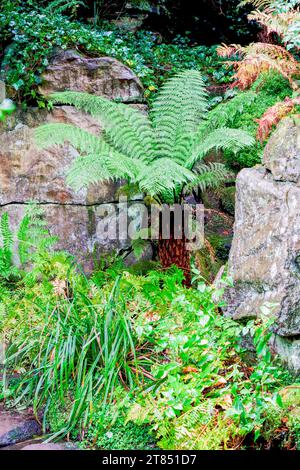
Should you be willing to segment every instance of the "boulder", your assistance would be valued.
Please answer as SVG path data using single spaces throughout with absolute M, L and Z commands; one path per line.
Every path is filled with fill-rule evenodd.
M 298 125 L 294 120 L 298 118 L 287 118 L 282 120 L 276 131 L 276 133 L 266 146 L 263 158 L 263 166 L 271 172 L 275 181 L 287 181 L 296 183 L 300 183 L 300 124 L 298 119 Z
M 242 170 L 237 177 L 234 235 L 229 260 L 229 275 L 233 278 L 234 288 L 228 288 L 226 292 L 227 306 L 224 313 L 236 319 L 252 318 L 260 315 L 262 306 L 268 303 L 274 304 L 271 312 L 277 317 L 274 332 L 279 338 L 274 339 L 274 348 L 287 358 L 287 348 L 299 354 L 299 345 L 292 343 L 300 333 L 300 163 L 300 122 L 289 117 L 280 124 L 267 145 L 262 166 Z M 296 362 L 294 357 L 289 362 L 295 370 Z M 300 357 L 298 364 L 300 371 Z
M 36 420 L 29 416 L 20 414 L 15 414 L 8 412 L 4 410 L 0 410 L 0 447 L 10 446 L 19 442 L 25 441 L 32 438 L 37 435 L 41 435 L 41 427 Z
M 78 153 L 69 143 L 44 150 L 37 149 L 34 137 L 34 128 L 44 123 L 60 122 L 76 125 L 96 135 L 102 132 L 101 123 L 89 115 L 70 106 L 55 106 L 50 113 L 45 109 L 28 108 L 25 112 L 19 110 L 12 116 L 0 128 L 0 215 L 5 211 L 9 213 L 12 226 L 17 227 L 24 214 L 27 202 L 34 201 L 42 205 L 51 234 L 60 237 L 56 248 L 67 250 L 83 263 L 87 271 L 91 269 L 93 254 L 123 249 L 129 245 L 125 238 L 118 240 L 103 239 L 98 227 L 100 221 L 112 221 L 118 226 L 118 218 L 121 212 L 117 194 L 119 184 L 112 182 L 92 185 L 87 189 L 76 192 L 66 184 L 65 179 L 68 168 Z M 56 54 L 44 75 L 40 92 L 46 95 L 54 91 L 65 90 L 82 91 L 130 102 L 141 99 L 143 90 L 138 79 L 129 68 L 114 59 L 108 58 L 86 58 L 73 51 L 64 51 Z M 145 113 L 145 104 L 127 104 L 136 107 Z
M 113 58 L 109 57 L 86 57 L 73 50 L 58 51 L 54 54 L 49 66 L 42 76 L 42 82 L 39 91 L 42 95 L 47 96 L 54 92 L 67 90 L 90 93 L 99 96 L 104 96 L 110 99 L 118 99 L 124 102 L 136 102 L 143 101 L 143 87 L 140 81 L 130 68 Z
M 87 114 L 79 111 L 70 106 L 57 106 L 49 114 L 46 110 L 30 109 L 25 113 L 19 112 L 10 120 L 4 132 L 0 133 L 0 206 L 12 203 L 22 203 L 35 200 L 41 203 L 70 204 L 95 204 L 110 201 L 115 199 L 116 184 L 103 184 L 77 193 L 65 184 L 65 176 L 71 163 L 78 155 L 77 151 L 70 145 L 56 146 L 42 151 L 37 148 L 34 137 L 34 128 L 45 123 L 58 122 L 76 125 L 95 134 L 101 133 L 101 127 L 98 121 Z

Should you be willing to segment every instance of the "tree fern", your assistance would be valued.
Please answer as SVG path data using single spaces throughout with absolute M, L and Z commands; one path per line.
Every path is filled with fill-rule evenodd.
M 245 147 L 252 145 L 253 141 L 253 137 L 246 132 L 238 129 L 231 129 L 223 127 L 211 131 L 206 138 L 197 142 L 197 140 L 195 145 L 188 161 L 188 165 L 192 167 L 197 161 L 201 160 L 208 154 L 213 150 L 230 150 L 236 153 Z
M 84 93 L 70 92 L 56 93 L 51 96 L 52 102 L 72 105 L 98 119 L 104 131 L 101 136 L 95 136 L 84 130 L 60 123 L 44 125 L 36 130 L 36 142 L 43 148 L 68 141 L 79 151 L 80 156 L 72 163 L 67 182 L 77 189 L 101 181 L 113 179 L 125 179 L 148 195 L 157 199 L 161 202 L 179 202 L 185 188 L 199 184 L 202 189 L 220 182 L 227 175 L 224 166 L 205 165 L 203 158 L 214 149 L 225 149 L 238 150 L 254 143 L 254 139 L 243 131 L 229 129 L 225 126 L 230 119 L 216 112 L 208 113 L 208 102 L 207 95 L 201 75 L 198 71 L 185 71 L 176 75 L 167 82 L 158 93 L 149 116 L 124 104 L 112 102 L 104 98 Z M 201 172 L 194 167 L 200 160 L 202 163 Z

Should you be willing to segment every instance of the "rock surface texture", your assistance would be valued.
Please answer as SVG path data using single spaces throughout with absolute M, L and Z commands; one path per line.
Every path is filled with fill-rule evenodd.
M 59 236 L 58 248 L 67 250 L 81 261 L 85 261 L 85 268 L 90 269 L 92 253 L 96 251 L 104 252 L 126 247 L 126 241 L 102 240 L 97 230 L 98 222 L 106 218 L 108 223 L 113 218 L 118 222 L 120 209 L 116 192 L 118 188 L 117 184 L 113 183 L 95 185 L 76 193 L 65 182 L 65 176 L 72 160 L 78 156 L 77 151 L 69 144 L 40 151 L 34 141 L 34 128 L 44 123 L 58 122 L 76 125 L 95 134 L 101 133 L 101 125 L 97 120 L 71 106 L 55 106 L 51 112 L 30 108 L 25 112 L 17 111 L 0 130 L 0 216 L 3 211 L 8 211 L 13 227 L 18 225 L 30 200 L 42 204 L 51 234 Z M 144 108 L 142 104 L 132 104 L 141 101 L 143 93 L 142 86 L 137 78 L 129 68 L 114 59 L 104 57 L 96 58 L 86 58 L 73 51 L 65 51 L 55 55 L 47 71 L 45 72 L 40 90 L 44 95 L 60 90 L 82 91 L 104 96 L 111 99 L 119 98 L 133 106 Z M 114 216 L 111 212 L 116 209 Z
M 27 440 L 32 438 L 41 434 L 41 427 L 33 417 L 23 414 L 10 413 L 2 409 L 0 411 L 0 448 L 13 445 Z
M 236 207 L 234 235 L 229 262 L 229 273 L 233 279 L 235 287 L 226 290 L 227 306 L 225 313 L 235 319 L 252 318 L 260 315 L 261 307 L 268 302 L 274 304 L 273 313 L 277 316 L 274 331 L 273 346 L 288 363 L 291 368 L 300 371 L 300 349 L 299 345 L 300 331 L 300 121 L 296 118 L 286 118 L 281 123 L 266 147 L 262 166 L 242 170 L 237 179 Z
M 22 413 L 10 412 L 2 408 L 0 410 L 0 450 L 44 450 L 48 451 L 57 450 L 77 450 L 76 444 L 69 442 L 50 443 L 44 442 L 45 437 L 42 436 L 42 430 L 40 425 L 28 411 Z
M 143 88 L 141 83 L 131 69 L 113 58 L 107 57 L 103 57 L 91 58 L 80 55 L 77 51 L 69 50 L 57 52 L 53 57 L 51 62 L 43 76 L 43 82 L 39 89 L 41 94 L 47 96 L 56 91 L 64 91 L 68 90 L 82 92 L 87 92 L 99 96 L 104 96 L 110 99 L 119 99 L 124 102 L 133 102 L 142 101 L 143 97 Z

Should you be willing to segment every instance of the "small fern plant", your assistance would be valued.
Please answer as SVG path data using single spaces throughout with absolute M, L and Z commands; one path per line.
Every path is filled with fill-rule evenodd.
M 54 123 L 41 126 L 36 130 L 36 139 L 39 146 L 43 148 L 69 141 L 81 154 L 72 164 L 66 182 L 78 190 L 91 184 L 111 180 L 126 180 L 148 196 L 160 203 L 181 203 L 184 194 L 200 186 L 202 190 L 218 185 L 228 175 L 225 167 L 219 163 L 204 163 L 204 158 L 215 149 L 229 149 L 236 152 L 254 143 L 253 138 L 244 131 L 225 127 L 224 120 L 213 128 L 206 126 L 208 114 L 208 97 L 201 74 L 197 71 L 182 71 L 166 82 L 157 95 L 148 117 L 136 109 L 121 103 L 116 103 L 101 97 L 88 94 L 68 91 L 50 95 L 51 102 L 71 105 L 90 114 L 101 122 L 104 132 L 101 136 L 96 136 L 80 128 L 68 124 Z M 181 266 L 180 260 L 171 257 L 172 263 Z M 175 254 L 174 248 L 169 244 L 169 249 Z
M 0 219 L 0 281 L 11 281 L 22 278 L 24 273 L 23 269 L 28 263 L 32 263 L 36 255 L 42 251 L 48 250 L 50 246 L 55 243 L 57 237 L 51 237 L 46 228 L 42 210 L 37 206 L 33 204 L 28 204 L 25 214 L 16 230 L 13 231 L 8 212 L 4 212 Z

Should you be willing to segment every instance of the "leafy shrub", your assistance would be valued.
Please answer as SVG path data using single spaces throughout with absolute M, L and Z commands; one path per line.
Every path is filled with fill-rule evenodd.
M 75 267 L 69 259 L 54 254 L 40 264 L 40 275 L 33 286 L 24 285 L 22 289 L 1 298 L 6 309 L 17 307 L 15 315 L 17 321 L 4 323 L 6 337 L 10 345 L 7 353 L 6 368 L 23 373 L 17 383 L 4 381 L 3 395 L 7 404 L 33 404 L 36 414 L 44 410 L 44 428 L 51 431 L 53 438 L 69 434 L 74 438 L 81 437 L 86 448 L 119 449 L 152 448 L 156 440 L 162 449 L 214 449 L 247 446 L 247 440 L 259 447 L 275 436 L 279 421 L 285 414 L 280 390 L 290 379 L 272 358 L 267 346 L 270 335 L 270 321 L 253 321 L 244 326 L 220 315 L 222 289 L 217 290 L 200 282 L 197 289 L 186 289 L 181 286 L 182 273 L 175 269 L 167 271 L 151 271 L 145 276 L 137 276 L 123 270 L 122 279 L 114 273 L 98 286 L 96 277 L 87 280 Z M 245 361 L 242 341 L 246 334 L 252 336 L 256 352 L 256 361 L 248 365 Z M 286 443 L 294 445 L 300 422 L 295 415 L 288 423 Z M 270 317 L 270 311 L 265 309 L 264 314 Z
M 218 114 L 223 110 L 234 118 L 229 123 L 231 127 L 245 130 L 255 137 L 258 131 L 259 123 L 257 122 L 271 106 L 281 101 L 288 96 L 292 96 L 293 92 L 287 80 L 277 73 L 272 72 L 270 73 L 262 74 L 249 92 L 240 93 L 235 97 L 227 102 L 221 104 L 215 108 L 215 113 Z M 242 150 L 234 154 L 230 151 L 224 151 L 224 158 L 230 169 L 238 170 L 244 167 L 251 167 L 256 164 L 261 162 L 263 150 L 266 142 L 257 141 L 255 145 L 246 150 Z M 239 111 L 234 114 L 232 107 Z
M 105 24 L 100 30 L 78 21 L 72 21 L 58 12 L 45 12 L 42 7 L 35 6 L 21 7 L 5 5 L 0 7 L 0 21 L 1 25 L 0 40 L 8 45 L 2 61 L 2 73 L 10 89 L 10 93 L 16 95 L 19 100 L 36 101 L 41 106 L 45 106 L 42 98 L 38 96 L 37 88 L 41 80 L 41 75 L 47 66 L 52 53 L 55 48 L 60 48 L 64 49 L 74 47 L 83 52 L 89 54 L 105 55 L 115 57 L 133 69 L 141 79 L 146 88 L 146 96 L 150 96 L 162 82 L 171 75 L 180 70 L 190 68 L 203 71 L 207 82 L 209 77 L 216 83 L 228 83 L 233 72 L 223 65 L 223 61 L 217 56 L 216 47 L 195 46 L 191 44 L 188 38 L 178 37 L 170 44 L 161 43 L 160 37 L 154 33 L 143 31 L 136 33 L 123 33 Z
M 255 442 L 263 433 L 264 424 L 270 411 L 281 409 L 281 400 L 276 391 L 279 382 L 283 383 L 285 374 L 274 363 L 267 345 L 270 334 L 266 332 L 270 323 L 262 324 L 250 322 L 245 328 L 216 314 L 208 288 L 203 288 L 200 310 L 194 309 L 195 304 L 187 301 L 188 296 L 173 299 L 173 310 L 158 322 L 153 330 L 143 330 L 144 339 L 149 341 L 149 337 L 155 337 L 155 342 L 160 351 L 168 351 L 168 363 L 159 364 L 152 369 L 157 382 L 156 386 L 139 395 L 129 414 L 129 418 L 140 424 L 147 423 L 152 425 L 159 440 L 158 445 L 164 449 L 208 450 L 240 447 L 246 436 L 251 435 Z M 248 333 L 252 334 L 258 361 L 250 367 L 241 361 L 242 353 L 241 338 Z

